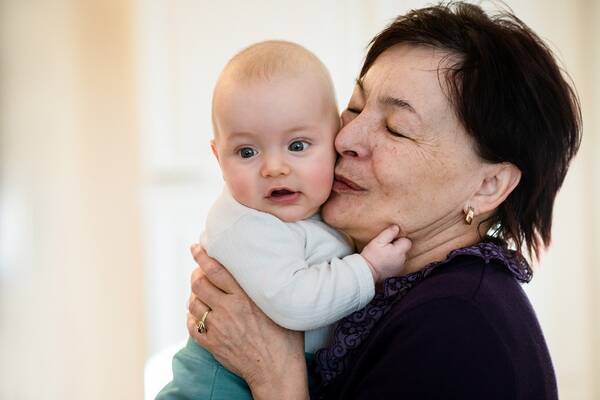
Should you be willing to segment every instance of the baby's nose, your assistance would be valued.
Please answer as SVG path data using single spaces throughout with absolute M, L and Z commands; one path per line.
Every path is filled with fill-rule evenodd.
M 261 175 L 266 178 L 267 177 L 275 177 L 283 175 L 287 175 L 290 173 L 290 169 L 286 162 L 279 157 L 270 157 L 266 158 L 261 169 Z

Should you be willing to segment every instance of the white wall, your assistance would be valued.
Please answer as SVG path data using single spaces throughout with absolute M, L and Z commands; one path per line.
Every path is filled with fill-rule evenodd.
M 76 0 L 6 1 L 0 3 L 0 130 L 1 134 L 0 165 L 0 399 L 140 399 L 143 395 L 143 368 L 145 353 L 142 274 L 140 193 L 141 177 L 140 147 L 135 103 L 134 68 L 131 47 L 131 4 L 121 0 L 82 3 Z
M 198 237 L 208 207 L 221 188 L 220 174 L 207 145 L 210 138 L 210 94 L 219 70 L 233 53 L 255 41 L 270 38 L 294 40 L 314 51 L 332 71 L 341 107 L 348 100 L 369 39 L 397 14 L 422 5 L 423 1 L 371 0 L 305 1 L 109 0 L 82 2 L 74 0 L 0 1 L 0 302 L 0 399 L 50 399 L 143 398 L 143 361 L 185 338 L 185 317 L 191 261 L 187 249 Z M 600 386 L 592 369 L 600 360 L 600 258 L 594 248 L 600 246 L 600 162 L 594 154 L 600 147 L 600 78 L 600 45 L 596 25 L 600 18 L 600 6 L 594 1 L 549 2 L 534 0 L 507 2 L 519 16 L 552 44 L 575 80 L 583 101 L 585 125 L 583 148 L 559 196 L 555 216 L 554 243 L 527 289 L 545 332 L 558 375 L 561 399 L 600 399 Z

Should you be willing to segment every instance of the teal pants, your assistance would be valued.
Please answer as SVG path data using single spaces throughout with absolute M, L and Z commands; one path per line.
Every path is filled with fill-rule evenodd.
M 177 352 L 172 361 L 173 380 L 163 388 L 157 396 L 155 400 L 251 400 L 252 396 L 249 388 L 244 380 L 228 370 L 215 360 L 211 353 L 206 350 L 189 338 L 185 347 Z M 312 354 L 306 353 L 308 366 L 312 360 Z M 309 369 L 309 385 L 314 383 Z

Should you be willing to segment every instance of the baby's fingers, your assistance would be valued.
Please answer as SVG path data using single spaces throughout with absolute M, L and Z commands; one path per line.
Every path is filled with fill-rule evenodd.
M 395 250 L 401 253 L 406 253 L 411 248 L 412 244 L 412 243 L 409 239 L 405 238 L 400 238 L 392 242 L 392 247 L 393 246 Z
M 391 225 L 376 236 L 373 241 L 379 245 L 385 245 L 393 242 L 399 233 L 400 229 L 398 225 Z

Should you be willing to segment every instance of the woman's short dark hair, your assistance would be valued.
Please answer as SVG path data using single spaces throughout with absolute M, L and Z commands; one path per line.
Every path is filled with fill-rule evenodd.
M 447 51 L 452 58 L 458 61 L 444 71 L 449 98 L 466 131 L 475 139 L 479 156 L 491 162 L 510 162 L 522 171 L 521 181 L 492 217 L 491 235 L 515 246 L 518 251 L 525 245 L 529 254 L 538 257 L 542 247 L 550 244 L 553 207 L 556 195 L 562 184 L 571 160 L 577 152 L 581 139 L 581 111 L 575 91 L 563 76 L 551 51 L 534 32 L 509 11 L 489 16 L 478 6 L 461 2 L 453 2 L 411 11 L 399 17 L 372 40 L 359 77 L 364 76 L 380 54 L 396 44 L 409 44 L 428 46 Z

